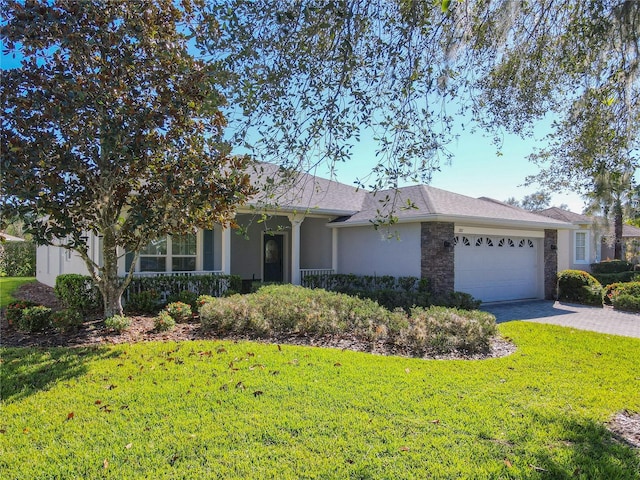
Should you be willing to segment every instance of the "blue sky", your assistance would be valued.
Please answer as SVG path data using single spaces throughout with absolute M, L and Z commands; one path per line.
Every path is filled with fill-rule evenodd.
M 536 175 L 539 171 L 539 167 L 528 161 L 526 157 L 543 144 L 546 127 L 542 124 L 535 129 L 532 138 L 524 140 L 516 135 L 505 135 L 500 151 L 502 155 L 498 155 L 498 147 L 493 143 L 492 138 L 480 131 L 464 133 L 447 148 L 453 155 L 450 165 L 442 163 L 440 171 L 433 173 L 431 186 L 473 197 L 487 196 L 502 201 L 512 197 L 520 200 L 525 196 L 541 189 L 538 185 L 522 186 L 527 175 Z M 336 164 L 337 180 L 351 185 L 357 178 L 361 178 L 375 166 L 375 144 L 359 144 L 355 149 L 350 162 Z M 580 213 L 584 210 L 584 202 L 579 194 L 559 192 L 552 194 L 551 206 L 559 206 L 565 203 L 573 212 Z M 320 176 L 326 175 L 328 170 L 320 166 L 316 173 Z

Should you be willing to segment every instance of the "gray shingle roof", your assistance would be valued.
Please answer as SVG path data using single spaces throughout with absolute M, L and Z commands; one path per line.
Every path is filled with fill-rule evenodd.
M 484 198 L 475 198 L 425 185 L 417 185 L 401 188 L 396 191 L 391 190 L 368 194 L 363 205 L 363 209 L 346 220 L 340 222 L 344 225 L 366 223 L 380 214 L 386 215 L 394 208 L 394 213 L 399 221 L 416 221 L 444 219 L 451 221 L 475 221 L 479 223 L 500 223 L 506 225 L 527 225 L 532 227 L 549 228 L 567 227 L 564 221 L 541 216 L 523 209 L 490 199 Z
M 623 237 L 640 237 L 640 228 L 630 225 L 624 224 L 623 227 Z
M 577 224 L 589 224 L 593 223 L 593 219 L 585 215 L 580 214 L 556 207 L 550 207 L 552 208 L 545 209 L 538 212 L 541 215 L 567 222 Z
M 375 219 L 393 212 L 400 222 L 437 220 L 456 221 L 468 221 L 485 224 L 498 224 L 506 226 L 524 226 L 542 228 L 557 228 L 568 227 L 566 221 L 536 214 L 489 198 L 474 198 L 425 185 L 408 186 L 393 190 L 370 192 L 351 186 L 305 173 L 281 169 L 276 164 L 257 164 L 252 174 L 252 181 L 261 191 L 249 202 L 253 205 L 271 207 L 283 211 L 299 210 L 336 215 L 340 217 L 334 221 L 336 225 L 347 225 L 367 224 Z
M 250 204 L 261 206 L 276 206 L 281 210 L 307 210 L 311 213 L 315 212 L 339 215 L 350 215 L 361 210 L 367 192 L 355 187 L 302 172 L 283 170 L 276 165 L 263 163 L 256 166 L 251 173 L 251 182 L 258 187 L 259 193 L 251 199 Z

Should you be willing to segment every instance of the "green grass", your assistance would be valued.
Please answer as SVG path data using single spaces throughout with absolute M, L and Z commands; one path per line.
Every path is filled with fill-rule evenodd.
M 614 439 L 603 425 L 618 410 L 640 411 L 640 340 L 525 322 L 500 325 L 500 332 L 517 343 L 518 351 L 509 357 L 479 361 L 428 361 L 318 348 L 227 341 L 166 343 L 146 343 L 92 348 L 2 349 L 2 414 L 0 418 L 0 478 L 280 478 L 383 478 L 639 479 L 640 454 Z
M 0 277 L 0 308 L 3 308 L 16 299 L 11 295 L 17 288 L 26 283 L 34 282 L 36 278 L 30 277 Z

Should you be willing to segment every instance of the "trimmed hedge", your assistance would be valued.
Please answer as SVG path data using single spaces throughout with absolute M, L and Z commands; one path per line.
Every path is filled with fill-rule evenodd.
M 95 285 L 91 277 L 78 274 L 61 274 L 56 277 L 56 282 L 54 288 L 54 292 L 56 296 L 66 308 L 79 311 L 84 314 L 99 310 L 103 305 L 103 301 L 101 293 Z
M 640 273 L 633 271 L 623 271 L 625 272 L 613 273 L 593 273 L 592 276 L 598 280 L 602 285 L 607 285 L 612 283 L 621 282 L 628 282 L 635 281 L 640 279 Z
M 310 288 L 319 288 L 375 301 L 389 310 L 402 307 L 408 314 L 413 307 L 426 307 L 434 305 L 470 310 L 478 309 L 482 301 L 474 299 L 471 295 L 461 292 L 453 292 L 443 295 L 435 295 L 430 292 L 427 280 L 411 276 L 400 277 L 388 276 L 373 276 L 349 274 L 321 274 L 317 275 L 308 275 L 303 278 L 302 286 Z
M 627 261 L 621 260 L 610 260 L 591 264 L 591 272 L 594 274 L 612 274 L 625 272 L 632 271 L 634 267 L 632 263 Z
M 563 270 L 558 275 L 557 289 L 558 291 L 558 300 L 590 305 L 602 305 L 602 301 L 603 289 L 601 284 L 591 275 L 587 272 L 580 270 Z
M 198 295 L 209 295 L 217 297 L 233 293 L 240 292 L 242 285 L 242 281 L 240 277 L 236 275 L 172 275 L 169 274 L 150 277 L 134 276 L 131 281 L 125 292 L 124 298 L 125 302 L 134 294 L 152 290 L 158 292 L 164 300 L 176 298 L 180 296 L 187 297 L 184 293 L 186 291 L 194 292 Z M 191 298 L 190 300 L 184 303 L 191 303 Z

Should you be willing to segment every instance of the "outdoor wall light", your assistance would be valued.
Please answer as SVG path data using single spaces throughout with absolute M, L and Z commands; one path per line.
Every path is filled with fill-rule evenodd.
M 553 244 L 550 246 L 551 251 L 552 250 L 557 250 L 557 245 Z
M 444 240 L 444 247 L 445 249 L 449 249 L 452 248 L 452 243 L 448 240 Z

